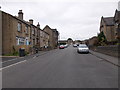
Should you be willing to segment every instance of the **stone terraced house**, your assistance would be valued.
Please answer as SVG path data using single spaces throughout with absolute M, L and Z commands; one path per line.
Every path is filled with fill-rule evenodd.
M 50 42 L 50 37 L 51 37 L 48 32 L 45 31 L 40 29 L 40 27 L 39 22 L 37 26 L 36 27 L 33 23 L 33 19 L 28 20 L 30 21 L 25 21 L 23 18 L 23 14 L 22 10 L 19 10 L 18 15 L 19 16 L 14 16 L 10 14 L 0 10 L 0 20 L 1 22 L 0 23 L 2 36 L 1 34 L 2 43 L 1 41 L 2 45 L 1 43 L 2 48 L 0 48 L 1 52 L 2 50 L 2 55 L 10 54 L 14 53 L 19 52 L 20 47 L 21 48 L 24 48 L 26 52 L 31 53 L 33 49 L 34 48 L 38 48 L 36 49 L 41 50 L 41 47 L 49 47 L 50 45 L 54 45 L 51 47 L 55 48 L 55 45 L 52 44 L 57 42 L 59 41 L 57 39 L 58 35 L 59 34 L 55 34 L 55 40 L 53 35 L 54 42 Z

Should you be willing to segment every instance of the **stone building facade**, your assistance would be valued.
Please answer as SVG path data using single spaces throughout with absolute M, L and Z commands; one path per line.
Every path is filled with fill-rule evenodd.
M 26 52 L 31 53 L 33 49 L 33 48 L 37 48 L 39 51 L 41 47 L 49 47 L 51 44 L 52 48 L 55 48 L 54 42 L 55 42 L 59 41 L 57 40 L 57 36 L 55 37 L 54 38 L 53 33 L 53 31 L 51 35 L 51 32 L 47 32 L 43 30 L 40 29 L 40 27 L 39 23 L 35 26 L 33 23 L 33 19 L 31 19 L 28 21 L 23 20 L 23 14 L 22 10 L 19 10 L 18 15 L 19 16 L 12 16 L 12 15 L 7 13 L 3 11 L 0 11 L 0 17 L 1 21 L 0 23 L 1 29 L 2 35 L 1 33 L 2 41 L 1 39 L 2 45 L 1 44 L 2 48 L 1 47 L 0 49 L 2 49 L 2 54 L 4 55 L 13 53 L 18 52 L 20 48 L 24 48 Z M 51 41 L 49 40 L 52 39 Z
M 102 15 L 100 26 L 100 32 L 104 31 L 103 32 L 108 42 L 109 41 L 112 42 L 110 41 L 115 41 L 115 36 L 114 23 L 114 17 L 103 17 Z
M 45 32 L 49 34 L 49 47 L 52 49 L 57 48 L 58 44 L 58 39 L 59 33 L 56 29 L 52 29 L 47 25 L 46 25 L 43 30 Z
M 57 48 L 58 45 L 58 41 L 59 33 L 57 30 L 58 29 L 52 29 L 53 31 L 53 47 L 56 48 Z
M 94 46 L 98 44 L 98 38 L 95 36 L 91 38 L 88 40 L 88 45 L 90 46 Z
M 2 54 L 6 54 L 13 53 L 17 52 L 19 49 L 20 48 L 25 48 L 27 52 L 29 51 L 29 47 L 31 47 L 30 40 L 30 24 L 29 24 L 25 21 L 23 19 L 23 14 L 21 9 L 18 14 L 18 17 L 16 17 L 2 11 Z
M 107 41 L 112 42 L 110 41 L 115 41 L 120 40 L 120 11 L 119 11 L 116 9 L 114 17 L 102 17 L 104 16 L 101 17 L 100 28 L 100 32 L 104 31 L 103 32 L 104 34 L 107 40 Z
M 66 40 L 59 40 L 59 45 L 63 45 L 68 44 L 68 41 Z
M 114 18 L 115 22 L 114 27 L 115 25 L 115 38 L 119 40 L 120 40 L 120 11 L 116 10 L 115 13 Z
M 48 48 L 49 44 L 49 34 L 42 30 L 40 30 L 40 47 L 41 49 Z

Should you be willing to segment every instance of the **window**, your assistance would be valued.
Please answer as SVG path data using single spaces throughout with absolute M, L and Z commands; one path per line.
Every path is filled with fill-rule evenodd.
M 35 34 L 35 31 L 33 27 L 32 30 L 32 34 Z
M 17 43 L 15 44 L 20 45 L 24 45 L 25 39 L 22 37 L 20 37 L 16 36 L 16 41 Z
M 37 37 L 37 29 L 35 29 L 35 34 Z
M 25 33 L 28 34 L 28 26 L 26 26 L 25 29 Z
M 37 38 L 39 35 L 39 30 L 37 30 Z
M 29 41 L 27 36 L 26 39 L 25 44 L 28 45 L 29 45 Z
M 22 27 L 21 23 L 18 23 L 17 28 L 17 29 L 20 33 Z
M 43 34 L 41 30 L 40 35 L 42 38 L 43 36 Z

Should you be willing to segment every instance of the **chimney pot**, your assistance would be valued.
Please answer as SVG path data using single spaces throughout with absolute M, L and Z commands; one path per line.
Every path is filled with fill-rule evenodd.
M 33 19 L 29 19 L 29 23 L 32 24 L 33 24 Z
M 40 25 L 38 21 L 37 27 L 40 28 Z
M 18 18 L 22 20 L 23 20 L 23 14 L 22 10 L 19 10 L 18 14 Z

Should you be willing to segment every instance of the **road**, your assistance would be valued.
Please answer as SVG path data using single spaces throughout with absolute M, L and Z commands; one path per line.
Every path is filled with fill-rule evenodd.
M 118 88 L 118 67 L 110 63 L 106 62 L 106 61 L 95 56 L 89 53 L 90 54 L 78 54 L 75 47 L 74 49 L 71 45 L 70 47 L 63 49 L 57 49 L 49 51 L 46 53 L 42 55 L 39 55 L 35 57 L 32 57 L 26 60 L 23 60 L 17 64 L 12 64 L 8 67 L 3 69 L 2 72 L 2 82 L 3 88 Z

